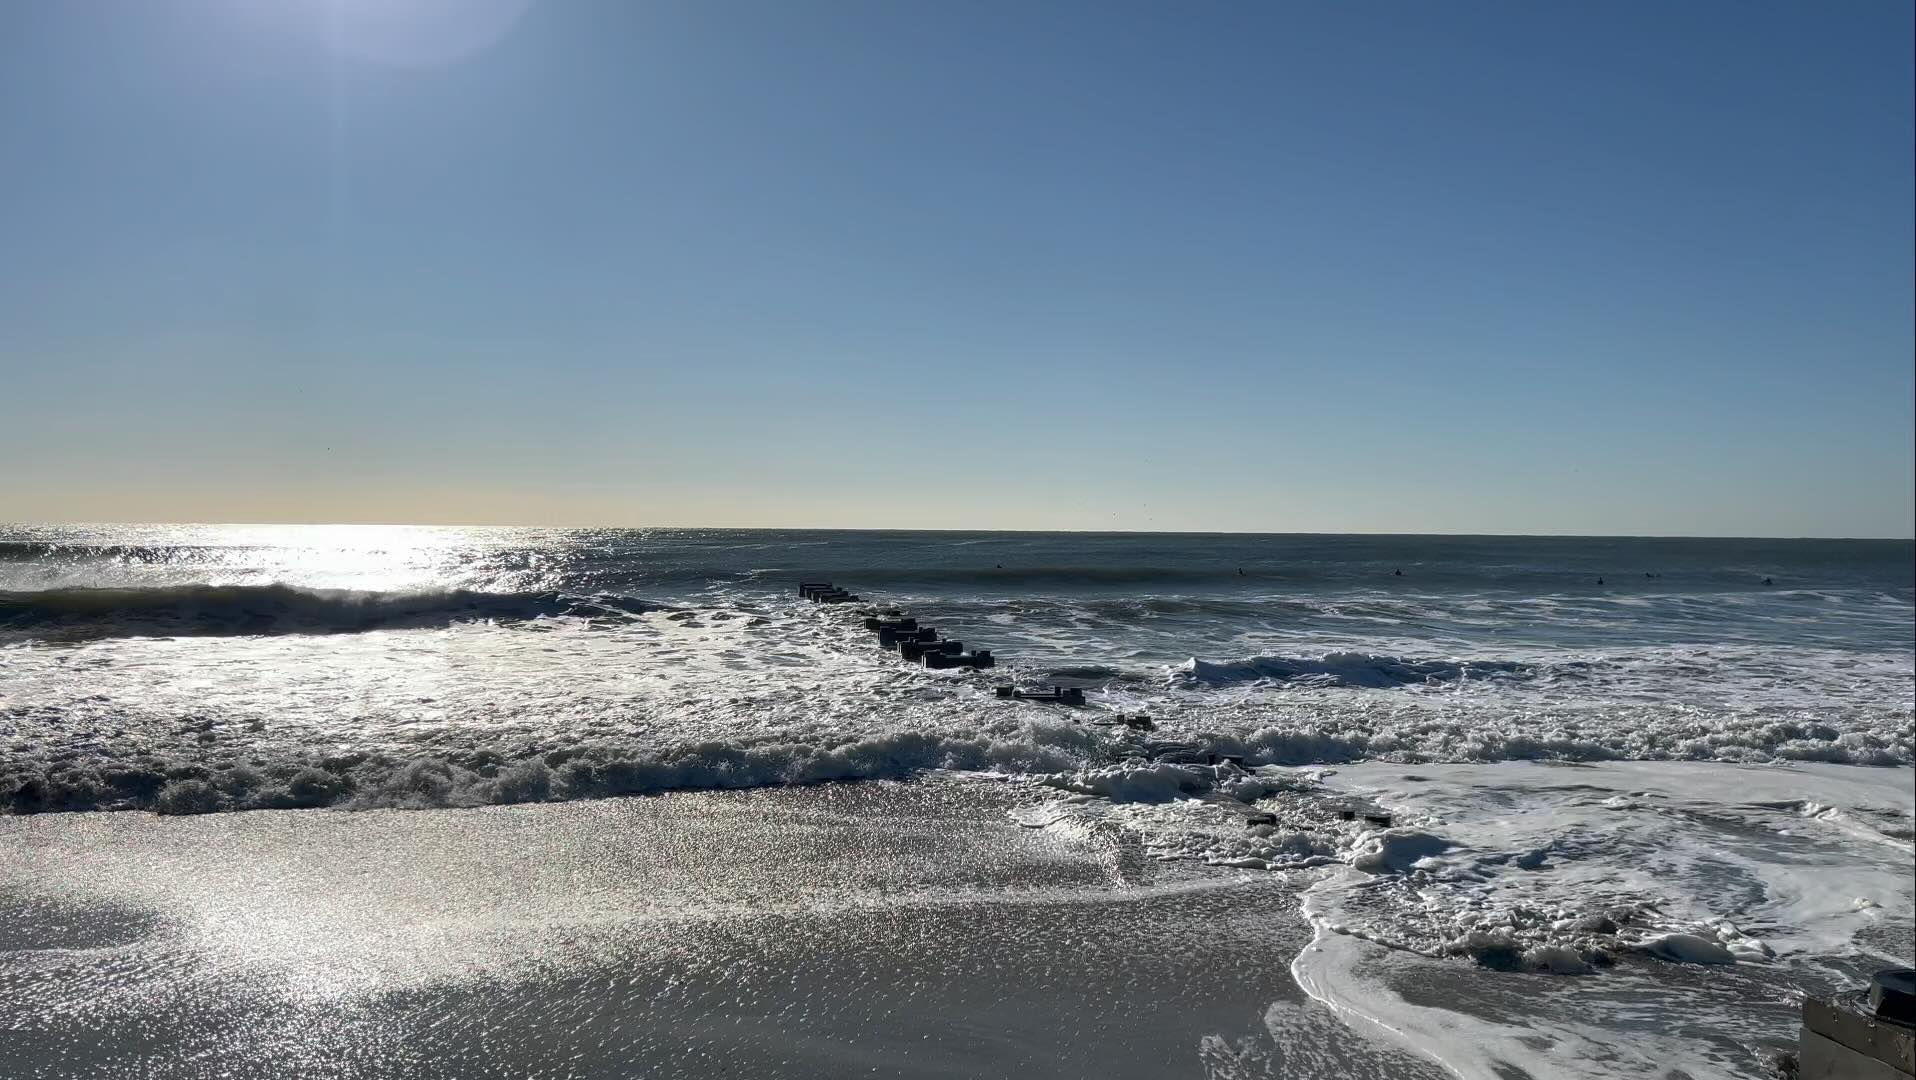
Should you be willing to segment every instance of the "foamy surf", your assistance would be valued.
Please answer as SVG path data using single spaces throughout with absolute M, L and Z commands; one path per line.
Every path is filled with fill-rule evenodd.
M 1291 966 L 1300 986 L 1357 1027 L 1466 1077 L 1647 1075 L 1673 1069 L 1690 1077 L 1764 1075 L 1764 1050 L 1792 1030 L 1791 996 L 1850 985 L 1876 967 L 1907 962 L 1913 895 L 1906 836 L 1916 808 L 1909 771 L 1806 765 L 1755 768 L 1693 763 L 1430 765 L 1411 770 L 1375 763 L 1338 770 L 1243 769 L 1229 763 L 1215 766 L 1144 764 L 1043 777 L 1037 786 L 1063 792 L 1017 812 L 1020 823 L 1070 836 L 1117 828 L 1135 831 L 1155 858 L 1282 875 L 1303 888 L 1302 907 L 1316 934 Z M 1474 970 L 1469 993 L 1434 1002 L 1416 987 Z M 1707 1039 L 1647 1019 L 1642 1007 L 1655 1000 L 1709 1032 Z M 1685 977 L 1681 968 L 1733 968 L 1728 981 Z
M 56 626 L 75 636 L 11 646 L 0 717 L 14 741 L 0 759 L 0 804 L 17 812 L 141 808 L 176 813 L 295 807 L 462 806 L 696 789 L 895 778 L 933 769 L 993 769 L 1008 773 L 1106 767 L 1159 753 L 1145 735 L 1090 721 L 1142 711 L 1156 717 L 1157 741 L 1194 757 L 1235 758 L 1251 765 L 1554 760 L 1822 761 L 1901 766 L 1911 761 L 1909 713 L 1893 706 L 1842 705 L 1839 695 L 1897 679 L 1893 665 L 1821 664 L 1838 679 L 1821 704 L 1729 706 L 1643 698 L 1641 670 L 1629 663 L 1557 660 L 1586 674 L 1573 682 L 1535 675 L 1544 665 L 1509 663 L 1505 679 L 1432 678 L 1469 671 L 1473 663 L 1340 653 L 1285 668 L 1384 674 L 1377 678 L 1198 685 L 1091 679 L 1086 711 L 995 700 L 989 675 L 924 672 L 876 650 L 852 619 L 772 597 L 759 607 L 672 606 L 618 597 L 547 594 L 379 594 L 227 587 L 152 591 L 143 609 L 117 599 L 49 597 L 36 610 L 86 619 Z M 957 634 L 991 633 L 991 627 L 947 621 Z M 1715 650 L 1714 663 L 1729 667 L 1734 650 Z M 114 633 L 79 634 L 106 620 Z
M 301 547 L 286 534 L 143 528 L 0 535 L 0 805 L 16 813 L 119 809 L 195 817 L 149 824 L 252 836 L 238 821 L 387 817 L 376 810 L 426 811 L 429 832 L 457 815 L 621 815 L 626 796 L 755 791 L 784 805 L 828 806 L 859 791 L 987 792 L 1016 843 L 1094 869 L 1099 890 L 1168 897 L 1187 887 L 1274 909 L 1249 956 L 1316 995 L 1267 1000 L 1267 1036 L 1206 1039 L 1206 1061 L 1253 1076 L 1303 1045 L 1335 1076 L 1349 1063 L 1317 1026 L 1325 1005 L 1402 1054 L 1383 1075 L 1507 1075 L 1574 1054 L 1588 1075 L 1627 1076 L 1664 1057 L 1700 1076 L 1754 1076 L 1755 1049 L 1792 1020 L 1765 1006 L 1733 1015 L 1729 987 L 1777 1001 L 1907 950 L 1910 902 L 1881 869 L 1910 853 L 1907 801 L 1860 799 L 1836 777 L 1907 780 L 1912 754 L 1912 610 L 1907 547 L 1760 545 L 1735 550 L 1656 542 L 1426 541 L 1427 555 L 1371 540 L 389 530 Z M 877 647 L 854 613 L 797 602 L 790 585 L 827 577 L 1003 658 L 993 672 L 927 671 Z M 1563 568 L 1622 553 L 1656 572 L 1599 590 Z M 1081 709 L 998 698 L 998 681 L 1081 687 Z M 1700 1017 L 1681 1037 L 1645 1036 L 1635 1018 L 1648 1000 Z M 938 904 L 994 903 L 988 891 L 942 896 Z M 275 815 L 306 808 L 376 811 L 369 815 Z M 1468 998 L 1468 1011 L 1426 992 L 1435 984 Z

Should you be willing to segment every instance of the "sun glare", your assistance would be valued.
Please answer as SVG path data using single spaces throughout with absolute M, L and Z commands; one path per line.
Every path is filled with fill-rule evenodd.
M 486 50 L 506 36 L 533 0 L 315 0 L 324 10 L 334 47 L 354 56 L 398 66 L 429 67 L 455 63 Z

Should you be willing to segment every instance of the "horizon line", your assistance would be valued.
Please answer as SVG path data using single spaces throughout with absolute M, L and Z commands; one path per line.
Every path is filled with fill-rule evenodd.
M 1021 535 L 1253 536 L 1258 537 L 1366 537 L 1526 539 L 1580 539 L 1735 540 L 1895 542 L 1916 543 L 1916 536 L 1862 535 L 1521 532 L 1395 532 L 1378 530 L 1328 531 L 1304 530 L 1131 529 L 1040 529 L 783 525 L 583 524 L 524 524 L 370 521 L 24 521 L 0 522 L 0 529 L 25 528 L 96 528 L 142 526 L 169 526 L 206 528 L 349 528 L 620 530 L 672 530 L 677 531 L 903 533 L 931 533 Z

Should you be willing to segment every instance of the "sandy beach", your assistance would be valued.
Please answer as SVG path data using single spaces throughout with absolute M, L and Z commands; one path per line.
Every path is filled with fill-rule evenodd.
M 104 813 L 0 819 L 0 993 L 0 1074 L 20 1078 L 801 1076 L 1439 1076 L 1439 1072 L 1351 1037 L 1328 1012 L 1306 1008 L 1288 966 L 1309 935 L 1292 892 L 1268 874 L 1206 875 L 1018 827 L 1003 813 L 1010 799 L 993 784 L 932 781 L 713 793 L 462 811 L 272 812 L 176 818 Z

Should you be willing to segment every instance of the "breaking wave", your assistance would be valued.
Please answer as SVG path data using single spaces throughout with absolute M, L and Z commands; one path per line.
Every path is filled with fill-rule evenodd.
M 0 755 L 0 813 L 141 809 L 173 814 L 292 808 L 429 808 L 587 799 L 666 792 L 904 779 L 938 769 L 1023 777 L 1070 792 L 1150 803 L 1219 790 L 1248 801 L 1266 797 L 1256 785 L 1237 785 L 1245 770 L 1267 766 L 1337 766 L 1369 760 L 1409 764 L 1518 761 L 1583 762 L 1654 760 L 1758 764 L 1799 761 L 1906 767 L 1912 762 L 1906 718 L 1879 722 L 1873 730 L 1840 732 L 1813 725 L 1748 721 L 1693 739 L 1687 731 L 1614 730 L 1601 736 L 1552 729 L 1488 731 L 1450 723 L 1400 727 L 1346 723 L 1333 728 L 1297 722 L 1245 732 L 1185 731 L 1168 738 L 1118 730 L 1063 713 L 1012 720 L 1001 714 L 979 728 L 855 733 L 779 732 L 660 742 L 639 733 L 575 740 L 563 730 L 525 737 L 432 738 L 429 745 L 343 749 L 336 744 L 272 745 L 260 725 L 195 721 L 170 743 L 116 744 Z M 1788 811 L 1812 817 L 1811 803 Z
M 209 761 L 166 754 L 62 763 L 0 762 L 0 808 L 21 814 L 50 811 L 144 809 L 173 815 L 237 810 L 336 807 L 356 809 L 457 807 L 654 794 L 669 791 L 728 789 L 906 778 L 931 769 L 1036 773 L 1080 767 L 1093 750 L 1096 738 L 1083 727 L 1038 719 L 1009 732 L 971 734 L 899 732 L 861 737 L 704 741 L 655 748 L 618 739 L 551 748 L 499 745 L 436 756 L 411 756 L 372 752 L 296 755 L 265 764 L 253 757 Z
M 1318 687 L 1386 688 L 1418 684 L 1481 680 L 1527 679 L 1538 673 L 1534 665 L 1510 661 L 1409 659 L 1403 657 L 1355 652 L 1335 652 L 1316 657 L 1257 656 L 1242 660 L 1222 663 L 1193 658 L 1171 670 L 1171 681 L 1177 685 L 1197 687 L 1262 682 Z
M 1119 680 L 1127 677 L 1127 673 L 1113 665 L 1090 663 L 1054 665 L 1043 669 L 1042 674 L 1046 677 L 1056 679 L 1078 680 L 1091 682 Z
M 484 620 L 516 621 L 565 615 L 624 618 L 656 606 L 633 600 L 576 598 L 555 592 L 490 593 L 461 590 L 406 592 L 301 589 L 283 585 L 200 585 L 142 588 L 75 588 L 17 592 L 0 590 L 0 632 L 32 638 L 79 639 L 132 636 L 318 634 L 355 632 L 385 628 L 414 628 Z

